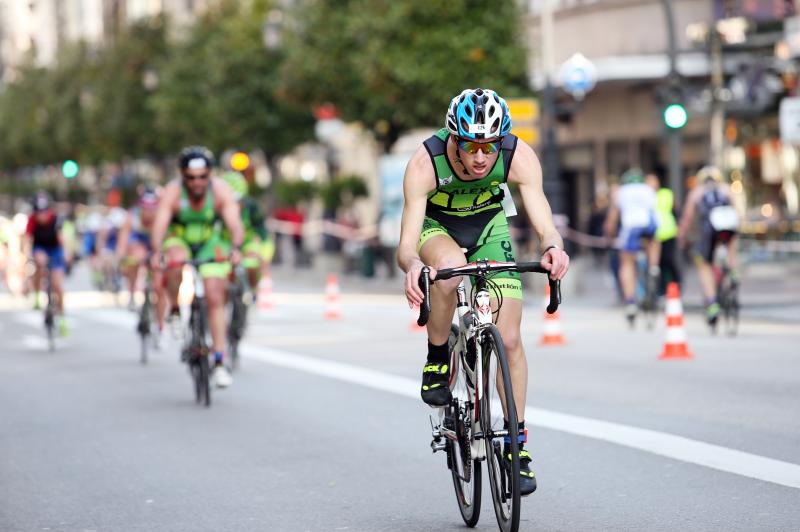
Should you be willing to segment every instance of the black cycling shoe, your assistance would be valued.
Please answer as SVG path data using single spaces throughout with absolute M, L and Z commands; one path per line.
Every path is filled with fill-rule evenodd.
M 439 364 L 427 362 L 423 369 L 421 392 L 421 396 L 424 402 L 431 406 L 446 406 L 451 402 L 452 398 L 451 392 L 449 388 L 449 368 L 448 364 Z
M 525 496 L 529 495 L 535 491 L 537 487 L 537 482 L 534 473 L 530 467 L 530 463 L 532 460 L 530 453 L 526 450 L 522 449 L 520 452 L 520 492 L 521 496 Z M 510 448 L 505 447 L 503 456 L 504 458 L 504 463 L 507 471 L 511 471 L 511 453 Z

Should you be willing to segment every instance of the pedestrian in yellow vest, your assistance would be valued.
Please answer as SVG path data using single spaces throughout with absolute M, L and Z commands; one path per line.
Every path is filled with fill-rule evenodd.
M 664 295 L 666 285 L 673 281 L 681 284 L 681 274 L 678 263 L 677 250 L 677 241 L 678 227 L 674 211 L 674 204 L 673 193 L 671 189 L 660 186 L 660 180 L 656 174 L 647 174 L 647 182 L 656 192 L 656 214 L 658 226 L 655 237 L 661 244 L 660 269 L 661 273 L 660 294 Z

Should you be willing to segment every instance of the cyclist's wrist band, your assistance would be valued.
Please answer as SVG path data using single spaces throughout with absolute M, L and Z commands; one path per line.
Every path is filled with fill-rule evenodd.
M 559 246 L 555 245 L 551 245 L 546 248 L 545 249 L 542 253 L 543 254 L 547 253 L 550 249 L 555 249 L 560 250 Z

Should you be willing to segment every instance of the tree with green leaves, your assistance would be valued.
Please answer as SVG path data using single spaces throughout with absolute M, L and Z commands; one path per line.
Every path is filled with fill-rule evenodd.
M 269 50 L 265 47 L 262 32 L 271 3 L 265 0 L 251 0 L 247 2 L 224 0 L 205 13 L 190 30 L 186 39 L 176 44 L 159 69 L 160 84 L 151 103 L 156 113 L 158 130 L 175 146 L 203 142 L 216 151 L 234 146 L 245 150 L 260 148 L 270 157 L 287 151 L 312 135 L 313 119 L 309 108 L 286 103 L 275 98 L 283 52 L 279 50 Z
M 490 87 L 505 96 L 530 94 L 526 70 L 526 52 L 522 44 L 521 25 L 522 16 L 517 2 L 488 2 L 477 0 L 298 0 L 293 11 L 286 44 L 287 58 L 283 66 L 284 84 L 283 94 L 294 101 L 314 105 L 330 102 L 336 105 L 345 120 L 363 122 L 373 129 L 389 147 L 403 131 L 413 127 L 443 124 L 445 111 L 450 99 L 465 88 Z

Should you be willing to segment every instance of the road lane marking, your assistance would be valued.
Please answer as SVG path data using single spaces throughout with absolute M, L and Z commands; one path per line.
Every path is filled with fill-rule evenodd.
M 800 489 L 800 465 L 761 456 L 668 433 L 526 406 L 525 413 L 526 423 L 544 428 L 616 444 L 677 460 L 780 485 Z M 419 383 L 415 380 L 353 365 L 257 346 L 246 343 L 242 347 L 242 356 L 286 368 L 293 369 L 419 400 Z
M 751 478 L 800 489 L 800 465 L 761 456 L 668 433 L 532 407 L 526 406 L 526 423 L 540 427 L 616 444 L 669 458 Z M 258 346 L 245 342 L 242 347 L 242 356 L 274 365 L 301 371 L 419 400 L 419 384 L 417 380 L 349 364 Z M 132 327 L 136 321 L 131 315 L 105 311 L 82 314 L 88 318 L 124 328 Z

